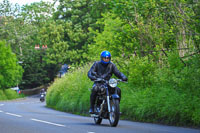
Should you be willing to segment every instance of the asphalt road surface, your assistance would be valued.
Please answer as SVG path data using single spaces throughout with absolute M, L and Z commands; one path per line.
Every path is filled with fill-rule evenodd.
M 80 116 L 58 111 L 51 109 L 47 108 L 45 102 L 41 103 L 39 100 L 39 97 L 35 96 L 33 97 L 29 97 L 22 99 L 15 100 L 9 101 L 0 101 L 0 133 L 200 133 L 200 129 L 195 129 L 179 127 L 167 126 L 154 124 L 134 122 L 122 120 L 120 120 L 117 127 L 110 127 L 108 120 L 103 120 L 101 125 L 95 125 L 93 119 L 94 118 Z

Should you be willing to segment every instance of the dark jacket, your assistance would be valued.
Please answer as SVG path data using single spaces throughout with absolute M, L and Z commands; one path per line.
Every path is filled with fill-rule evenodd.
M 102 78 L 106 80 L 109 80 L 111 78 L 112 74 L 113 74 L 124 81 L 127 81 L 127 77 L 122 73 L 118 70 L 115 64 L 111 62 L 110 63 L 105 65 L 106 64 L 102 64 L 99 60 L 97 63 L 96 61 L 88 72 L 88 77 L 92 80 L 96 80 L 98 78 Z

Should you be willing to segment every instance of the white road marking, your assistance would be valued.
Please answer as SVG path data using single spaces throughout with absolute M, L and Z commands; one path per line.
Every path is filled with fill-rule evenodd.
M 90 133 L 96 133 L 94 132 L 87 132 Z
M 6 112 L 6 114 L 13 116 L 20 117 L 21 117 L 23 116 L 11 113 Z
M 0 104 L 0 106 L 3 106 L 5 104 Z
M 0 110 L 0 112 L 4 112 L 2 111 Z
M 64 125 L 58 124 L 46 121 L 35 119 L 32 118 L 31 120 L 44 123 L 53 125 L 63 127 L 67 127 Z

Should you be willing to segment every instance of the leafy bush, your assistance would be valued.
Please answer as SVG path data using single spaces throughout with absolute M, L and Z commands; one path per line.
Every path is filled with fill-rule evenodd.
M 0 100 L 7 100 L 7 96 L 5 95 L 4 90 L 1 90 L 0 88 Z
M 23 71 L 22 67 L 18 64 L 16 63 L 18 62 L 15 54 L 14 53 L 13 54 L 9 45 L 6 45 L 6 42 L 0 41 L 0 54 L 1 52 L 0 61 L 0 88 L 3 89 L 15 86 L 21 81 Z
M 24 95 L 22 94 L 17 94 L 17 92 L 13 90 L 9 89 L 4 89 L 6 90 L 0 90 L 0 100 L 8 100 L 20 98 L 24 97 Z
M 132 58 L 130 59 L 129 68 L 129 83 L 135 86 L 142 87 L 144 88 L 150 86 L 154 83 L 154 74 L 155 70 L 157 67 L 155 63 L 152 61 L 147 59 L 149 58 L 146 57 L 142 58 L 134 57 L 136 58 Z
M 188 94 L 184 93 L 180 93 L 173 89 L 169 88 L 146 88 L 145 90 L 141 91 L 135 91 L 135 92 L 131 94 L 129 93 L 126 97 L 126 102 L 122 102 L 121 106 L 122 110 L 126 117 L 124 118 L 130 118 L 128 119 L 147 122 L 152 122 L 168 124 L 173 125 L 193 125 L 191 124 L 197 123 L 195 119 L 197 119 L 196 113 L 200 106 L 199 107 L 199 102 L 200 98 L 196 97 L 188 96 Z

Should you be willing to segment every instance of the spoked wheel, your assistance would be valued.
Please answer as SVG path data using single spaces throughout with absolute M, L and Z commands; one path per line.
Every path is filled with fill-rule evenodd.
M 98 117 L 94 117 L 94 120 L 95 124 L 99 124 L 97 125 L 101 124 L 102 120 L 102 118 Z M 99 112 L 100 111 L 99 107 L 95 107 L 95 112 Z
M 110 125 L 113 127 L 117 126 L 119 120 L 120 112 L 119 104 L 119 100 L 115 99 L 114 99 L 110 101 L 111 111 L 109 114 L 109 117 Z

